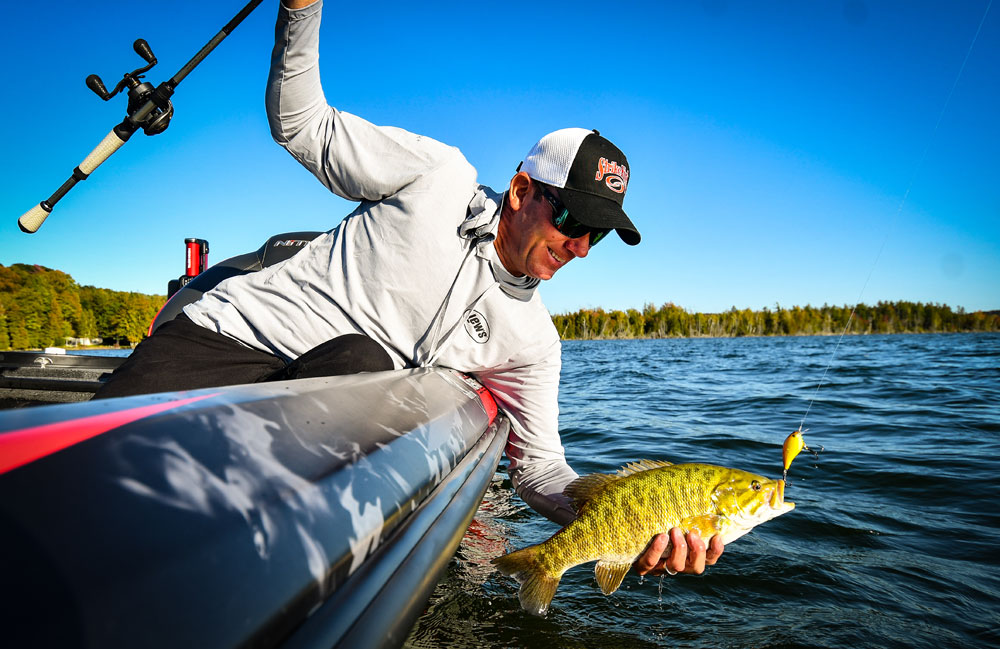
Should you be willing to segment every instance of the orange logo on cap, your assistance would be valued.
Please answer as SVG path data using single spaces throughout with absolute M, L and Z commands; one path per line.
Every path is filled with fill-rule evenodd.
M 595 180 L 599 181 L 603 178 L 607 186 L 613 191 L 621 194 L 625 192 L 628 183 L 629 173 L 627 167 L 616 162 L 607 160 L 603 157 L 599 159 Z

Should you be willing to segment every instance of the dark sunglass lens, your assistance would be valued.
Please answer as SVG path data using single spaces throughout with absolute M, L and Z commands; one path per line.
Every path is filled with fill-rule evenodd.
M 610 231 L 606 229 L 596 229 L 576 221 L 571 215 L 565 220 L 564 227 L 558 229 L 567 236 L 574 239 L 589 234 L 590 247 L 595 245 Z
M 566 207 L 544 187 L 539 185 L 541 194 L 551 205 L 553 209 L 552 220 L 555 227 L 559 232 L 573 239 L 589 234 L 590 238 L 589 246 L 594 246 L 606 236 L 610 230 L 606 229 L 594 229 L 581 223 L 572 217 Z
M 591 232 L 590 228 L 576 221 L 570 216 L 566 225 L 562 232 L 571 238 L 578 238 Z
M 596 245 L 608 234 L 610 230 L 592 230 L 590 234 L 590 241 L 589 245 L 592 247 Z

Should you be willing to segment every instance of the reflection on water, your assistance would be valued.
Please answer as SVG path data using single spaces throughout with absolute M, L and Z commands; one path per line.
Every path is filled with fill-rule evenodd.
M 483 594 L 490 580 L 495 578 L 491 559 L 510 551 L 511 521 L 527 511 L 527 506 L 515 496 L 509 481 L 498 473 L 488 488 L 477 513 L 465 534 L 445 576 L 432 594 L 426 611 L 409 637 L 406 646 L 415 648 L 464 647 L 481 647 L 481 625 L 503 625 L 502 609 L 494 610 L 492 598 L 484 598 Z M 458 621 L 474 618 L 479 622 L 471 626 Z

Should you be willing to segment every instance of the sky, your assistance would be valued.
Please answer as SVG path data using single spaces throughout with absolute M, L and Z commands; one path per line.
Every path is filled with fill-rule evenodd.
M 1000 9 L 988 0 L 706 0 L 621 2 L 530 2 L 327 3 L 321 35 L 321 72 L 329 103 L 378 124 L 398 126 L 459 147 L 479 172 L 479 181 L 501 191 L 532 144 L 546 132 L 566 127 L 596 128 L 624 151 L 632 168 L 625 208 L 643 235 L 634 249 L 612 235 L 586 258 L 573 261 L 540 289 L 553 314 L 588 308 L 623 309 L 671 303 L 700 312 L 902 300 L 942 303 L 972 311 L 1000 308 Z M 0 114 L 4 153 L 0 178 L 0 264 L 29 263 L 64 270 L 83 285 L 159 294 L 184 271 L 184 238 L 208 239 L 211 263 L 258 248 L 272 233 L 333 228 L 354 206 L 332 195 L 270 139 L 263 101 L 277 1 L 265 2 L 177 87 L 171 127 L 153 138 L 139 133 L 61 201 L 37 234 L 20 233 L 16 218 L 56 190 L 126 112 L 123 95 L 104 103 L 83 84 L 95 72 L 110 85 L 144 63 L 131 49 L 135 38 L 146 38 L 159 62 L 145 77 L 155 85 L 171 77 L 242 7 L 242 1 L 54 2 L 6 6 L 2 58 L 6 62 Z

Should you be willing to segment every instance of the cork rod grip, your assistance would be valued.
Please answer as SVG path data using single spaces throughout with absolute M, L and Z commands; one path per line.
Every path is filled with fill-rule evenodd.
M 40 204 L 32 208 L 18 219 L 18 225 L 23 232 L 30 233 L 35 233 L 48 216 L 51 211 L 46 209 Z
M 116 134 L 113 129 L 101 142 L 84 160 L 78 167 L 85 174 L 90 174 L 101 164 L 106 160 L 126 142 Z

